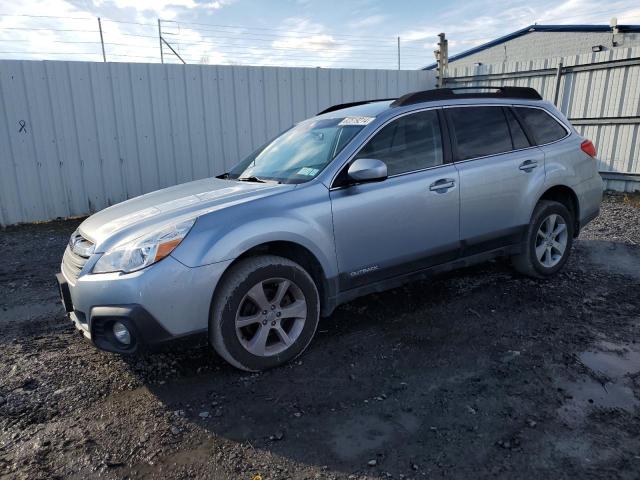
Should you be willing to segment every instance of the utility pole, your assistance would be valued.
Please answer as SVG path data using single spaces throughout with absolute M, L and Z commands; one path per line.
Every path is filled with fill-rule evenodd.
M 612 30 L 612 46 L 614 47 L 618 46 L 618 44 L 616 40 L 616 35 L 618 35 L 619 31 L 618 25 L 616 17 L 612 17 L 610 21 L 610 25 Z
M 161 21 L 158 17 L 158 30 L 160 50 L 161 59 L 161 63 L 164 63 L 163 44 L 167 46 L 174 55 L 184 64 L 186 64 L 185 60 L 184 60 L 168 41 L 162 36 Z
M 438 50 L 434 51 L 435 58 L 437 63 L 438 81 L 438 88 L 444 87 L 445 79 L 447 75 L 448 63 L 448 41 L 445 36 L 445 33 L 439 33 L 438 36 L 440 40 L 438 43 Z
M 400 38 L 398 35 L 397 40 L 397 52 L 398 66 L 398 70 L 402 69 L 401 68 L 401 62 L 400 43 Z
M 101 18 L 97 16 L 99 30 L 101 46 L 102 50 L 103 61 L 106 63 L 106 58 L 103 34 L 101 22 Z
M 159 41 L 160 51 L 161 63 L 164 63 L 163 54 L 163 49 L 161 25 L 161 21 L 158 17 L 158 29 Z

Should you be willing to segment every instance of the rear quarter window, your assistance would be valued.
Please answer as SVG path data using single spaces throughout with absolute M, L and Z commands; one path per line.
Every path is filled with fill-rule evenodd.
M 536 108 L 516 107 L 515 110 L 524 123 L 529 133 L 533 135 L 536 144 L 540 145 L 553 142 L 567 136 L 567 130 L 556 119 L 542 109 Z

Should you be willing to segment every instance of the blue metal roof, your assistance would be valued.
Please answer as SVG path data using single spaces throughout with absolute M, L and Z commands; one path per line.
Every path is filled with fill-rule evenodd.
M 501 37 L 458 54 L 449 57 L 449 62 L 455 61 L 481 51 L 535 31 L 540 32 L 611 32 L 612 28 L 608 25 L 536 25 L 534 24 L 521 29 Z M 629 32 L 640 32 L 640 25 L 618 25 L 617 27 L 620 33 Z M 423 68 L 423 70 L 430 70 L 436 68 L 437 62 Z

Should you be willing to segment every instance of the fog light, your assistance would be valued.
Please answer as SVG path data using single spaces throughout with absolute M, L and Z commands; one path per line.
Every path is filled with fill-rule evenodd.
M 122 323 L 118 321 L 113 324 L 113 331 L 114 335 L 119 342 L 125 345 L 130 345 L 131 341 L 131 335 L 127 327 Z

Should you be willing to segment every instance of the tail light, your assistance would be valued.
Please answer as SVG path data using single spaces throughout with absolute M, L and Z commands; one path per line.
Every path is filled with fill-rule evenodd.
M 592 141 L 587 139 L 588 140 L 584 140 L 581 144 L 581 150 L 591 157 L 595 158 L 597 153 L 596 148 Z

